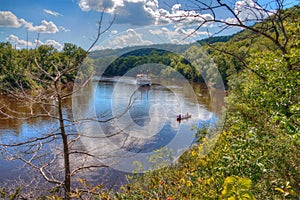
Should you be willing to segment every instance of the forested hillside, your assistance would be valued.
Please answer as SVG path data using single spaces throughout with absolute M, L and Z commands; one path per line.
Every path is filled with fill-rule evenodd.
M 212 77 L 208 69 L 211 61 L 215 63 L 226 86 L 228 81 L 228 76 L 240 70 L 242 64 L 247 56 L 249 56 L 249 50 L 255 48 L 276 48 L 268 41 L 258 41 L 259 39 L 249 31 L 242 31 L 238 33 L 228 36 L 221 36 L 213 37 L 201 40 L 193 44 L 186 45 L 166 44 L 161 44 L 146 46 L 130 47 L 119 49 L 113 49 L 94 51 L 88 56 L 93 59 L 95 64 L 95 71 L 97 75 L 110 76 L 122 76 L 130 70 L 138 66 L 149 63 L 156 63 L 171 67 L 182 74 L 187 79 L 191 81 L 204 82 L 203 76 Z M 194 63 L 189 62 L 190 57 L 195 59 L 195 57 L 201 57 L 201 63 L 195 65 L 203 68 L 200 70 L 195 68 Z M 166 77 L 170 75 L 168 70 L 162 73 Z M 206 74 L 200 74 L 201 71 Z M 261 47 L 257 47 L 258 44 Z
M 191 81 L 204 82 L 203 75 L 197 70 L 193 64 L 189 62 L 188 58 L 201 55 L 204 59 L 202 61 L 202 66 L 209 67 L 210 61 L 209 55 L 207 55 L 207 44 L 217 43 L 227 41 L 234 36 L 221 36 L 219 37 L 214 37 L 202 40 L 194 44 L 185 45 L 167 44 L 163 44 L 135 47 L 129 47 L 121 49 L 115 49 L 96 51 L 92 52 L 90 56 L 95 62 L 96 70 L 96 74 L 100 74 L 104 76 L 121 76 L 135 67 L 150 63 L 155 63 L 170 67 L 181 73 L 185 78 Z M 226 78 L 226 72 L 227 66 L 223 66 L 219 68 L 222 72 L 223 78 Z M 166 77 L 171 76 L 170 71 L 165 71 L 161 73 Z M 208 75 L 209 77 L 213 75 Z

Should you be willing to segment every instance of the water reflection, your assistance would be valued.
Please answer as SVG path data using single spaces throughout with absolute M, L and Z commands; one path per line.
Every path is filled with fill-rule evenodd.
M 191 130 L 191 127 L 197 127 L 204 121 L 209 121 L 214 115 L 207 110 L 208 105 L 202 105 L 198 103 L 198 98 L 188 82 L 182 82 L 166 80 L 162 83 L 155 82 L 151 87 L 138 87 L 134 84 L 128 83 L 125 80 L 121 81 L 117 81 L 93 83 L 93 89 L 95 96 L 93 103 L 89 98 L 86 90 L 80 95 L 73 99 L 73 114 L 78 117 L 82 118 L 86 118 L 91 116 L 100 118 L 113 119 L 104 123 L 92 121 L 79 127 L 79 131 L 85 134 L 80 140 L 82 145 L 92 154 L 103 158 L 90 161 L 97 163 L 103 163 L 117 170 L 128 172 L 132 172 L 134 169 L 132 163 L 139 160 L 143 165 L 146 171 L 151 165 L 147 159 L 157 150 L 162 147 L 166 147 L 174 152 L 174 158 L 176 158 L 187 148 L 193 143 L 196 130 Z M 179 124 L 176 119 L 177 114 L 189 112 L 193 117 Z M 83 110 L 81 104 L 86 106 Z
M 100 119 L 108 122 L 103 122 L 90 120 L 79 124 L 77 131 L 81 134 L 81 138 L 72 148 L 75 150 L 86 151 L 96 156 L 94 157 L 72 156 L 72 163 L 79 165 L 95 164 L 99 165 L 104 164 L 114 168 L 109 170 L 110 176 L 122 175 L 114 169 L 131 172 L 133 168 L 132 163 L 137 160 L 146 163 L 144 167 L 146 168 L 150 166 L 147 160 L 151 152 L 165 146 L 176 151 L 174 155 L 180 155 L 181 151 L 187 148 L 187 144 L 191 144 L 194 139 L 195 130 L 191 130 L 192 126 L 198 126 L 204 122 L 208 122 L 215 117 L 214 113 L 220 112 L 221 109 L 214 105 L 221 105 L 220 98 L 216 95 L 212 101 L 207 90 L 203 90 L 199 84 L 194 84 L 192 89 L 196 92 L 191 93 L 191 88 L 185 84 L 164 80 L 164 83 L 157 83 L 149 87 L 138 87 L 132 84 L 113 82 L 94 82 L 87 86 L 82 93 L 75 95 L 73 99 L 69 99 L 64 102 L 64 115 L 69 118 L 73 118 L 74 114 L 77 118 L 86 119 Z M 15 141 L 21 141 L 29 137 L 33 137 L 44 134 L 52 130 L 56 130 L 58 125 L 57 121 L 46 118 L 35 118 L 28 121 L 18 121 L 10 119 L 0 120 L 0 138 L 2 142 Z M 13 170 L 22 164 L 0 160 L 0 183 L 6 178 L 14 179 L 20 174 Z M 1 101 L 10 106 L 10 108 L 18 111 L 27 112 L 28 108 L 15 102 L 5 97 L 1 97 Z M 188 112 L 192 114 L 192 118 L 179 124 L 176 120 L 176 115 Z M 102 180 L 101 175 L 102 171 L 97 170 L 88 175 L 91 179 Z M 38 106 L 34 106 L 34 113 L 42 112 L 46 109 Z M 47 110 L 53 114 L 57 114 L 55 108 L 48 107 Z

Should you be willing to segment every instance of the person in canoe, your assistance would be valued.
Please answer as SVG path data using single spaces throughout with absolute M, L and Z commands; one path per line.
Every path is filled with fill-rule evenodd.
M 186 115 L 181 115 L 180 113 L 177 117 L 178 122 L 179 121 L 183 119 L 187 119 L 191 117 L 191 116 L 187 111 Z
M 181 115 L 180 113 L 177 117 L 177 120 L 181 120 Z

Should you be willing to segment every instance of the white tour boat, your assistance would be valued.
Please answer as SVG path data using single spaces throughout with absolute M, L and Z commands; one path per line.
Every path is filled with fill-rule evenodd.
M 136 79 L 136 84 L 140 86 L 151 86 L 152 83 L 151 80 L 150 76 L 146 74 L 137 74 Z

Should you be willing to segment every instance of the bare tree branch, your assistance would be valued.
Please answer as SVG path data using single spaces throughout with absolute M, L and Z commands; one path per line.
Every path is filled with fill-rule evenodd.
M 8 84 L 7 95 L 15 100 L 21 106 L 11 107 L 3 103 L 0 107 L 0 118 L 4 120 L 28 121 L 36 119 L 46 118 L 52 122 L 53 120 L 56 126 L 52 131 L 40 133 L 41 135 L 22 140 L 21 142 L 7 142 L 0 143 L 0 147 L 11 160 L 19 160 L 39 172 L 41 176 L 48 182 L 54 184 L 55 186 L 64 188 L 64 195 L 65 199 L 70 199 L 70 195 L 72 184 L 72 176 L 80 171 L 100 167 L 107 167 L 106 165 L 100 164 L 86 164 L 78 166 L 71 164 L 70 159 L 70 155 L 75 153 L 71 148 L 81 137 L 80 132 L 72 132 L 72 128 L 77 124 L 84 123 L 93 120 L 100 122 L 112 120 L 112 118 L 103 120 L 90 118 L 76 120 L 71 116 L 65 114 L 64 104 L 72 95 L 85 87 L 90 81 L 93 75 L 90 75 L 81 82 L 78 88 L 72 91 L 64 90 L 63 84 L 67 76 L 71 74 L 77 73 L 86 57 L 98 41 L 102 34 L 112 26 L 115 16 L 112 22 L 108 24 L 106 28 L 103 28 L 104 12 L 102 12 L 98 25 L 97 36 L 89 48 L 83 54 L 83 51 L 78 54 L 80 57 L 73 61 L 69 60 L 62 61 L 60 57 L 58 60 L 47 60 L 48 67 L 39 60 L 38 53 L 39 49 L 38 44 L 38 37 L 32 61 L 35 66 L 30 75 L 31 78 L 43 86 L 33 91 L 29 91 L 23 87 L 23 83 L 16 79 L 15 85 Z M 76 151 L 83 156 L 95 158 L 95 155 L 90 154 L 86 151 Z M 54 152 L 49 153 L 50 144 L 57 146 Z M 59 163 L 63 163 L 63 171 L 57 173 Z

